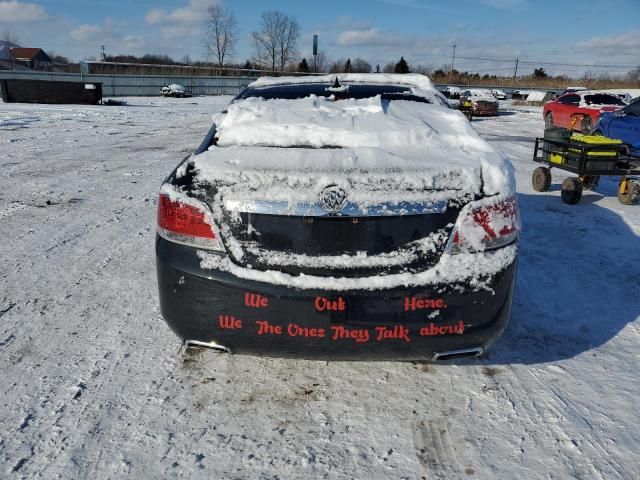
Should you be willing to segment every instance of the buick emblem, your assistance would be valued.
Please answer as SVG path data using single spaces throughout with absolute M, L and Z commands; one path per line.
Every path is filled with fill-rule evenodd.
M 345 207 L 347 199 L 347 194 L 344 189 L 336 185 L 329 185 L 323 189 L 319 196 L 319 205 L 326 211 L 330 213 L 336 213 L 341 211 Z

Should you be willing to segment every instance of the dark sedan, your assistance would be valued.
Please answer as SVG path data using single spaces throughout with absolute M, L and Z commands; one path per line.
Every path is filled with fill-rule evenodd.
M 479 355 L 503 332 L 509 320 L 515 279 L 519 222 L 512 170 L 501 154 L 482 141 L 458 111 L 453 110 L 425 76 L 411 75 L 342 75 L 335 77 L 259 79 L 222 111 L 201 146 L 181 163 L 163 184 L 158 203 L 157 267 L 161 312 L 167 323 L 184 342 L 236 353 L 332 359 L 448 359 Z M 473 136 L 463 150 L 449 138 Z

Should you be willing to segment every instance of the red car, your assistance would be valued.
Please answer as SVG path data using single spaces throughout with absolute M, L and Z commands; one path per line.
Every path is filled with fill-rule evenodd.
M 588 134 L 589 134 L 599 118 L 601 112 L 609 112 L 619 110 L 626 106 L 625 102 L 617 96 L 605 92 L 587 91 L 576 91 L 566 93 L 554 100 L 546 103 L 544 106 L 543 115 L 545 122 L 545 128 L 556 127 L 562 127 Z

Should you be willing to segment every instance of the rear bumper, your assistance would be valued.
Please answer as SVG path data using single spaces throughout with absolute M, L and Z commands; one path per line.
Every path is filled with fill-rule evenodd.
M 175 244 L 158 237 L 156 243 L 158 281 L 161 311 L 166 322 L 182 340 L 222 345 L 235 353 L 329 359 L 432 359 L 438 352 L 468 349 L 486 349 L 506 328 L 510 315 L 516 268 L 515 261 L 484 283 L 491 288 L 476 290 L 465 284 L 447 284 L 383 290 L 341 292 L 333 290 L 303 290 L 241 279 L 227 272 L 202 269 L 195 249 Z
M 498 111 L 498 106 L 496 105 L 484 105 L 474 104 L 473 109 L 474 114 L 477 115 L 497 115 Z

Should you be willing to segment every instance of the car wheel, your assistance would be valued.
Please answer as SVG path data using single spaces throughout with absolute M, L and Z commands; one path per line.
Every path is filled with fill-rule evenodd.
M 574 204 L 578 203 L 581 198 L 583 189 L 581 181 L 576 177 L 568 177 L 563 181 L 561 189 L 561 197 L 564 202 L 568 204 Z
M 590 116 L 587 115 L 582 118 L 581 125 L 581 130 L 584 135 L 589 135 L 591 131 L 593 125 L 592 124 L 592 120 Z
M 551 128 L 554 126 L 553 123 L 553 116 L 551 112 L 549 112 L 545 117 L 545 128 Z
M 623 179 L 619 184 L 617 196 L 620 203 L 627 205 L 632 205 L 638 203 L 640 200 L 640 184 L 637 180 L 629 179 Z
M 551 172 L 549 168 L 543 167 L 539 167 L 534 170 L 532 177 L 532 186 L 535 191 L 540 192 L 544 192 L 548 191 L 551 184 Z

